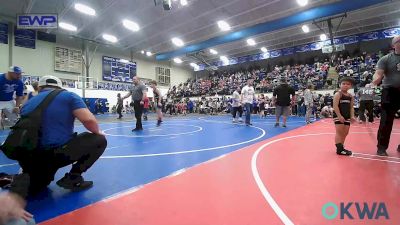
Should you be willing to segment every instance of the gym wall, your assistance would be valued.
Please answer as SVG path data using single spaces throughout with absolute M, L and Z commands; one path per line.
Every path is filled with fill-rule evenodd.
M 65 79 L 75 79 L 82 74 L 69 73 L 56 71 L 54 69 L 54 62 L 55 46 L 67 47 L 77 49 L 82 49 L 82 40 L 74 38 L 65 37 L 61 36 L 57 36 L 57 43 L 54 43 L 36 40 L 36 49 L 25 48 L 14 46 L 12 41 L 11 55 L 12 57 L 11 64 L 21 66 L 23 69 L 25 74 L 34 76 L 53 75 Z M 171 86 L 187 81 L 188 78 L 193 78 L 194 74 L 191 69 L 177 66 L 169 62 L 158 62 L 154 60 L 150 61 L 147 57 L 139 53 L 133 55 L 133 61 L 137 63 L 137 76 L 149 79 L 156 79 L 155 71 L 155 67 L 159 66 L 171 69 Z M 97 78 L 100 83 L 102 80 L 102 56 L 109 56 L 118 58 L 131 59 L 130 52 L 121 50 L 117 48 L 110 46 L 99 45 L 96 52 L 93 57 L 88 76 Z M 10 53 L 9 48 L 10 41 L 9 44 L 0 44 L 0 72 L 7 72 L 9 65 L 9 57 Z M 91 58 L 96 45 L 92 44 L 89 44 L 90 54 Z M 98 92 L 94 91 L 94 95 L 103 96 L 104 98 L 103 92 Z M 164 93 L 169 87 L 160 86 L 160 87 Z M 117 91 L 111 91 L 112 96 L 116 96 Z M 85 95 L 89 94 L 89 91 L 86 91 Z

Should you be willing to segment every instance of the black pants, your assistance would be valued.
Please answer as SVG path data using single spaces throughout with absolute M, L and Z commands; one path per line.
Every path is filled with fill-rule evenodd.
M 119 118 L 122 118 L 122 106 L 118 106 L 117 109 L 117 113 L 119 114 Z
M 140 99 L 139 101 L 135 100 L 134 102 L 134 106 L 136 122 L 136 128 L 138 129 L 142 129 L 142 119 L 143 109 L 143 105 L 140 104 Z
M 366 121 L 365 114 L 365 110 L 367 110 L 368 111 L 367 116 L 368 116 L 368 120 L 369 122 L 373 122 L 374 121 L 374 117 L 373 112 L 374 104 L 373 100 L 363 100 L 359 102 L 361 103 L 360 104 L 359 111 L 360 120 L 364 122 Z
M 239 113 L 239 117 L 241 118 L 243 113 L 243 109 L 240 105 L 240 107 L 232 107 L 232 112 L 233 118 L 236 118 L 237 111 Z
M 388 148 L 394 120 L 396 111 L 400 108 L 400 88 L 385 88 L 382 90 L 381 103 L 382 107 L 380 125 L 377 138 L 378 140 L 378 150 L 385 150 Z
M 72 168 L 70 172 L 76 174 L 81 174 L 86 171 L 98 160 L 105 150 L 108 142 L 104 136 L 86 132 L 80 134 L 73 138 L 66 144 L 59 148 L 53 149 L 39 150 L 25 159 L 19 160 L 19 163 L 23 170 L 23 174 L 17 176 L 11 186 L 10 191 L 16 193 L 25 198 L 29 195 L 34 195 L 42 191 L 54 180 L 54 176 L 58 169 L 72 164 Z

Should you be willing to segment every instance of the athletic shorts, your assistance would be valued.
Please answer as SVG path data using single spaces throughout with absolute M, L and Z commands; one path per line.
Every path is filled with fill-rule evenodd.
M 277 105 L 275 110 L 276 114 L 276 116 L 287 116 L 285 117 L 289 116 L 290 112 L 290 106 L 279 106 Z
M 157 102 L 155 105 L 154 103 L 154 109 L 156 110 L 160 109 L 161 110 L 162 109 L 162 105 L 158 106 Z
M 346 117 L 344 123 L 340 122 L 338 118 L 336 116 L 334 119 L 333 117 L 334 123 L 335 124 L 343 124 L 347 126 L 350 126 L 351 122 L 350 119 L 346 119 Z

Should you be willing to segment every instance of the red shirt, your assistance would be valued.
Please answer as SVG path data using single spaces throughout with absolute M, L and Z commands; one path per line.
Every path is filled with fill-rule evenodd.
M 144 101 L 144 108 L 147 109 L 149 108 L 149 98 L 145 98 Z

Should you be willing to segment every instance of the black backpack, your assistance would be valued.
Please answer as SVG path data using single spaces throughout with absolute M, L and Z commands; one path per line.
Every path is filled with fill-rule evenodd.
M 0 147 L 0 148 L 8 158 L 13 160 L 17 160 L 31 156 L 33 152 L 37 149 L 41 135 L 41 130 L 42 112 L 58 94 L 65 90 L 62 89 L 57 89 L 50 92 L 45 98 L 33 111 L 28 114 L 23 116 L 17 121 L 15 125 L 10 128 L 11 130 L 8 136 L 5 141 Z

